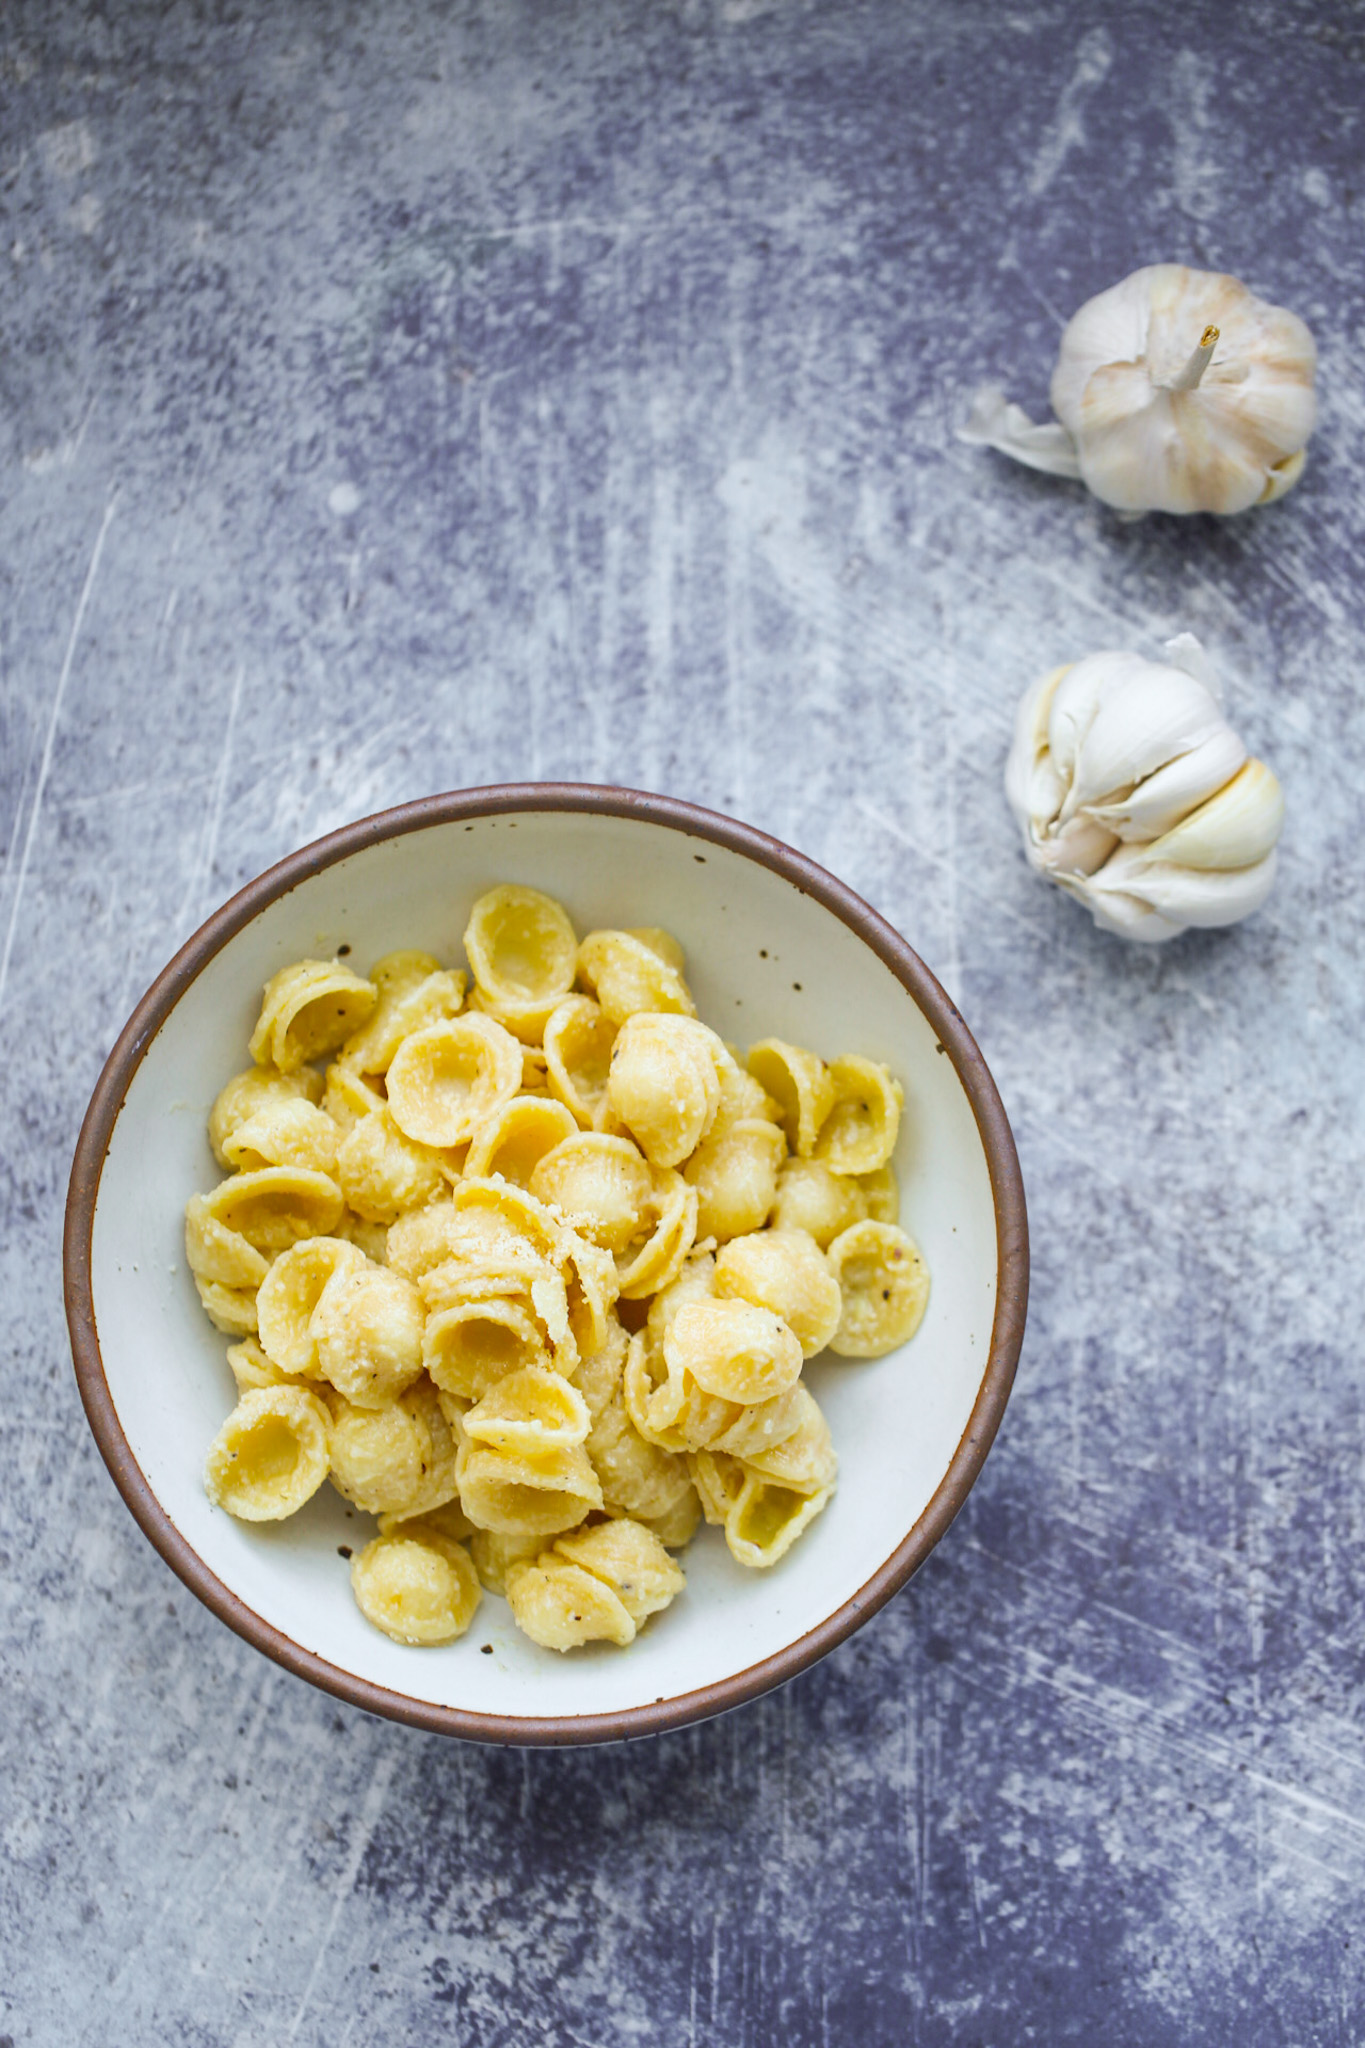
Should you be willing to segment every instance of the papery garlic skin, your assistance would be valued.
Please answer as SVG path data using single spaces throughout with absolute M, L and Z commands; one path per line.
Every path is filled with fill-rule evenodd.
M 1083 305 L 1065 328 L 1049 394 L 1060 426 L 1035 426 L 996 390 L 979 392 L 959 439 L 995 448 L 1048 473 L 1079 477 L 1102 501 L 1132 516 L 1149 511 L 1235 513 L 1280 497 L 1298 480 L 1315 418 L 1316 347 L 1309 329 L 1294 313 L 1261 300 L 1231 276 L 1165 263 L 1143 268 Z
M 1199 644 L 1184 634 L 1165 649 L 1169 660 L 1157 663 L 1124 651 L 1104 651 L 1048 673 L 1026 692 L 1018 710 L 1004 784 L 1031 866 L 1084 903 L 1100 927 L 1143 942 L 1160 942 L 1189 927 L 1217 927 L 1240 921 L 1264 903 L 1273 882 L 1284 807 L 1279 782 L 1264 763 L 1251 758 L 1223 714 Z

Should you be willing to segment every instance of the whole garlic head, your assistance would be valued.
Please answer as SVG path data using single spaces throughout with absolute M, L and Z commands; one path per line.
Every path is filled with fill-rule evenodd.
M 1296 314 L 1261 300 L 1233 277 L 1164 264 L 1145 267 L 1083 305 L 1065 328 L 1049 394 L 1060 425 L 1035 426 L 996 389 L 978 392 L 960 439 L 995 448 L 1034 468 L 1081 479 L 1104 502 L 1132 516 L 1149 511 L 1235 513 L 1282 496 L 1303 472 L 1305 446 L 1314 425 L 1316 350 L 1312 335 Z
M 1235 924 L 1262 905 L 1272 885 L 1284 807 L 1279 782 L 1263 763 L 1253 759 L 1225 719 L 1199 642 L 1184 634 L 1167 645 L 1165 663 L 1120 651 L 1099 652 L 1043 676 L 1025 695 L 1018 710 L 1005 787 L 1032 867 L 1086 904 L 1099 927 L 1144 942 L 1162 942 L 1186 928 Z

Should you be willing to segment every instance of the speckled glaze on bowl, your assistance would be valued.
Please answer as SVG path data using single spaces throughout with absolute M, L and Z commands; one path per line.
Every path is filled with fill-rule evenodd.
M 132 1514 L 175 1572 L 222 1620 L 289 1670 L 363 1708 L 442 1733 L 503 1743 L 599 1742 L 672 1729 L 738 1705 L 793 1676 L 843 1640 L 910 1578 L 951 1522 L 980 1470 L 1007 1401 L 1025 1324 L 1028 1258 L 1024 1195 L 1009 1125 L 985 1063 L 953 1004 L 905 941 L 851 891 L 798 853 L 742 824 L 670 799 L 611 788 L 547 784 L 488 788 L 435 797 L 356 822 L 289 857 L 233 897 L 180 951 L 136 1007 L 99 1079 L 78 1142 L 66 1214 L 66 1306 L 81 1397 L 103 1456 Z M 829 1418 L 842 1467 L 835 1500 L 779 1567 L 762 1574 L 735 1566 L 716 1530 L 703 1530 L 686 1553 L 687 1592 L 624 1653 L 603 1645 L 558 1658 L 518 1635 L 504 1602 L 486 1596 L 468 1636 L 444 1649 L 405 1649 L 372 1629 L 355 1608 L 340 1547 L 366 1541 L 373 1528 L 327 1486 L 291 1521 L 246 1527 L 210 1505 L 201 1485 L 205 1450 L 236 1398 L 222 1338 L 205 1319 L 183 1259 L 183 1203 L 221 1177 L 205 1138 L 206 1113 L 223 1082 L 242 1067 L 263 981 L 288 960 L 348 946 L 357 965 L 400 946 L 456 957 L 471 901 L 500 880 L 533 884 L 561 898 L 578 927 L 664 925 L 682 940 L 700 1016 L 735 1042 L 771 1035 L 886 1061 L 905 1084 L 906 1108 L 896 1157 L 906 1226 L 922 1245 L 933 1279 L 923 1328 L 904 1350 L 872 1363 L 815 1360 L 807 1377 Z

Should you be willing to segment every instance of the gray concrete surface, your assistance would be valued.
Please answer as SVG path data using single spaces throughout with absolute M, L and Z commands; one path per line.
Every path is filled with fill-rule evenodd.
M 11 0 L 0 15 L 0 1065 L 4 1487 L 0 1487 L 0 2044 L 571 2044 L 708 2048 L 1359 2043 L 1365 2037 L 1360 869 L 1365 13 L 1358 5 L 946 0 L 604 0 L 599 4 Z M 696 798 L 786 836 L 852 883 L 902 928 L 962 1002 L 1013 1113 L 1031 1196 L 1036 1290 L 1021 1376 L 1002 1437 L 963 1516 L 911 1588 L 828 1662 L 764 1703 L 687 1734 L 599 1754 L 496 1754 L 418 1736 L 337 1706 L 259 1659 L 184 1593 L 124 1513 L 80 1416 L 60 1313 L 59 1220 L 69 1155 L 88 1092 L 130 1003 L 205 912 L 266 863 L 349 817 L 434 789 L 524 776 L 613 780 Z M 1013 700 L 1037 670 L 1106 642 L 1148 650 L 1181 627 L 1205 637 L 1247 738 L 1280 772 L 1290 807 L 1277 895 L 1244 930 L 1127 951 L 1027 874 L 999 788 Z M 1234 522 L 1118 524 L 1093 501 L 952 441 L 967 389 L 988 376 L 1040 407 L 1060 323 L 1088 293 L 1159 257 L 1229 269 L 1306 316 L 1320 337 L 1322 418 L 1305 482 L 1281 507 Z

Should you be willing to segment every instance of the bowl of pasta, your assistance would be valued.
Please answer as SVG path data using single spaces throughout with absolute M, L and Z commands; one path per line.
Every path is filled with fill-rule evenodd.
M 224 905 L 172 960 L 133 1012 L 94 1091 L 73 1164 L 64 1249 L 67 1309 L 79 1387 L 98 1445 L 130 1510 L 165 1560 L 218 1617 L 286 1668 L 362 1708 L 462 1738 L 529 1743 L 597 1742 L 669 1730 L 752 1699 L 834 1648 L 906 1583 L 948 1526 L 979 1472 L 1007 1400 L 1024 1328 L 1028 1253 L 1023 1189 L 1009 1126 L 988 1070 L 957 1010 L 906 942 L 850 890 L 798 853 L 742 824 L 663 797 L 592 786 L 522 785 L 439 796 L 354 823 L 280 862 Z

